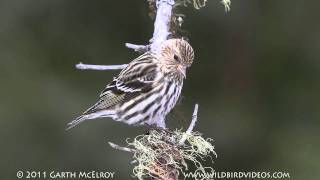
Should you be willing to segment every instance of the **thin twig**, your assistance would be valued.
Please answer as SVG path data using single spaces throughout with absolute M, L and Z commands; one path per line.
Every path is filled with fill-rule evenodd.
M 129 43 L 125 43 L 125 46 L 130 49 L 132 49 L 137 52 L 143 53 L 148 51 L 150 47 L 149 45 L 138 45 Z
M 78 69 L 85 70 L 120 70 L 125 68 L 126 66 L 127 68 L 127 64 L 117 65 L 98 65 L 84 64 L 80 62 L 79 64 L 76 64 L 76 68 Z
M 108 142 L 108 143 L 111 147 L 115 149 L 120 150 L 127 152 L 135 152 L 135 150 L 130 148 L 120 146 L 111 142 Z
M 186 132 L 187 133 L 191 133 L 194 127 L 197 120 L 197 117 L 199 105 L 197 104 L 195 104 L 194 111 L 192 116 L 192 120 Z
M 191 122 L 187 130 L 186 131 L 186 132 L 180 140 L 179 143 L 181 146 L 184 143 L 188 135 L 192 132 L 194 127 L 197 120 L 197 117 L 199 105 L 197 104 L 196 103 L 194 109 Z

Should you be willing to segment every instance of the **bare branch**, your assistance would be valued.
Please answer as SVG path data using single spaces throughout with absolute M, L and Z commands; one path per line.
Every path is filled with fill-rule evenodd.
M 195 104 L 194 111 L 192 116 L 192 120 L 186 132 L 187 133 L 191 133 L 194 127 L 197 120 L 197 117 L 199 105 L 197 104 Z
M 157 8 L 156 18 L 154 24 L 154 29 L 153 36 L 151 40 L 151 44 L 146 46 L 142 45 L 138 45 L 127 43 L 126 42 L 126 47 L 133 49 L 136 51 L 141 52 L 145 52 L 149 50 L 150 50 L 157 53 L 158 52 L 160 48 L 162 43 L 166 40 L 171 33 L 169 32 L 173 6 L 176 2 L 173 0 L 156 0 L 156 4 Z
M 120 70 L 125 68 L 126 66 L 127 68 L 127 64 L 117 65 L 96 65 L 84 64 L 80 62 L 79 64 L 76 64 L 76 68 L 78 69 L 85 70 Z
M 149 45 L 138 45 L 129 43 L 125 43 L 125 46 L 130 49 L 132 49 L 137 52 L 143 53 L 148 51 L 149 49 Z
M 181 146 L 184 143 L 188 135 L 192 132 L 194 127 L 197 120 L 197 116 L 198 110 L 199 105 L 197 104 L 196 103 L 194 109 L 191 122 L 187 130 L 186 131 L 186 132 L 180 140 L 179 143 Z
M 120 146 L 111 142 L 108 142 L 108 143 L 111 147 L 115 149 L 120 150 L 127 152 L 136 152 L 134 151 L 136 150 L 125 147 Z
M 151 51 L 156 52 L 158 52 L 160 48 L 162 43 L 166 40 L 170 34 L 169 30 L 170 28 L 170 22 L 172 14 L 172 9 L 175 2 L 173 1 L 175 0 L 157 0 L 156 3 L 157 8 L 157 12 L 155 21 L 154 26 L 154 31 L 151 45 Z

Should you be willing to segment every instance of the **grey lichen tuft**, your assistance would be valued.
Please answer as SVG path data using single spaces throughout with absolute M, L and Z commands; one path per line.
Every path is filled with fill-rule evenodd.
M 187 4 L 192 4 L 194 8 L 198 10 L 206 6 L 206 4 L 208 0 L 176 0 L 176 6 L 183 5 L 187 7 L 189 5 Z M 230 11 L 231 0 L 221 0 L 221 3 L 225 6 L 225 10 L 226 12 Z
M 181 0 L 183 1 L 185 6 L 187 6 L 187 4 L 191 4 L 193 5 L 195 9 L 199 9 L 206 6 L 206 4 L 207 0 Z
M 204 172 L 206 167 L 202 165 L 206 158 L 210 158 L 212 161 L 212 155 L 216 156 L 213 145 L 210 143 L 212 139 L 205 139 L 197 132 L 186 133 L 179 130 L 172 131 L 161 129 L 152 129 L 147 134 L 138 136 L 131 142 L 128 141 L 129 147 L 134 150 L 134 158 L 136 165 L 133 170 L 133 175 L 141 180 L 146 178 L 165 179 L 175 180 L 178 179 L 180 172 L 188 170 L 188 164 L 195 167 L 199 170 Z M 178 142 L 183 138 L 185 139 L 182 144 Z
M 226 12 L 230 11 L 231 1 L 232 0 L 221 0 L 221 3 L 224 5 L 225 9 Z

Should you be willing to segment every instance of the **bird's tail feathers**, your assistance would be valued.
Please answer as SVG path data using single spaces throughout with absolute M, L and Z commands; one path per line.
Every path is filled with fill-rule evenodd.
M 114 111 L 108 110 L 100 110 L 102 111 L 98 111 L 93 113 L 88 114 L 84 114 L 78 117 L 74 120 L 69 123 L 68 124 L 68 128 L 67 126 L 66 130 L 69 130 L 82 122 L 86 120 L 100 118 L 106 117 L 110 117 L 114 119 L 115 118 L 115 114 Z

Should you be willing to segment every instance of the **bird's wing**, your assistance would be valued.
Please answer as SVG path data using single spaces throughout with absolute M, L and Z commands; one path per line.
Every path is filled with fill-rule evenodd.
M 100 110 L 104 110 L 127 101 L 135 97 L 136 97 L 142 93 L 147 92 L 152 89 L 154 81 L 158 78 L 159 74 L 159 68 L 153 55 L 148 53 L 146 53 L 131 62 L 127 67 L 120 72 L 119 76 L 114 78 L 112 82 L 107 85 L 105 89 L 101 92 L 99 101 L 94 105 L 82 114 L 88 114 L 96 112 Z
M 119 93 L 121 92 L 128 93 L 138 92 L 150 90 L 149 88 L 152 88 L 152 85 L 154 81 L 158 78 L 159 74 L 159 67 L 156 59 L 154 55 L 149 53 L 145 53 L 136 59 L 131 62 L 127 67 L 120 72 L 119 76 L 114 78 L 112 82 L 106 86 L 106 87 L 102 92 L 100 96 L 101 97 L 105 96 L 105 93 L 109 91 L 115 91 Z

